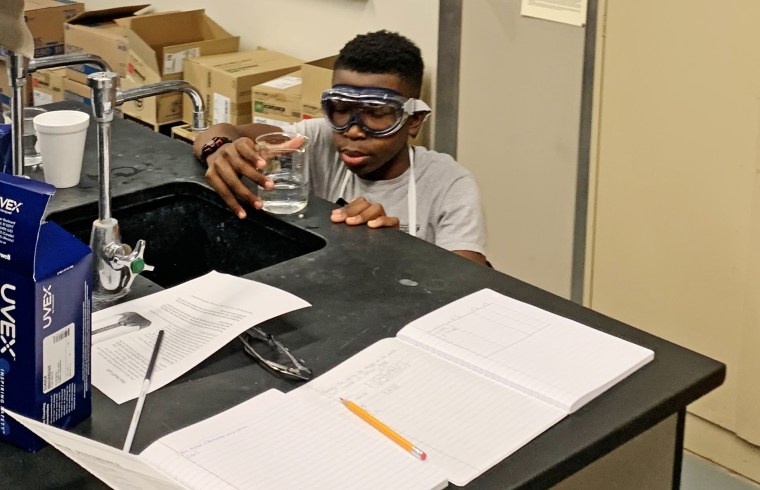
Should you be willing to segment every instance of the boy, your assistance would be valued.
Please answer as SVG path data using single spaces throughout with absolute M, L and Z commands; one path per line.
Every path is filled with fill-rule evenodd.
M 431 109 L 419 98 L 422 83 L 423 63 L 419 48 L 403 36 L 385 30 L 358 36 L 345 45 L 335 62 L 332 88 L 323 94 L 322 103 L 326 118 L 301 121 L 284 130 L 306 135 L 311 142 L 307 152 L 311 193 L 328 200 L 348 204 L 332 212 L 331 221 L 350 225 L 366 225 L 373 228 L 395 227 L 481 264 L 485 264 L 485 233 L 477 185 L 469 172 L 447 155 L 408 145 L 408 137 L 416 137 Z M 272 188 L 272 182 L 257 171 L 265 163 L 254 151 L 253 140 L 259 135 L 284 129 L 261 124 L 240 125 L 218 124 L 197 137 L 194 144 L 194 154 L 207 164 L 206 179 L 241 220 L 246 214 L 237 199 L 250 203 L 257 210 L 263 205 L 241 180 L 241 175 L 265 188 Z

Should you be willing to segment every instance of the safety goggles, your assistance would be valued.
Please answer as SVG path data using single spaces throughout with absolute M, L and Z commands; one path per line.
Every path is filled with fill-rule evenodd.
M 242 334 L 239 337 L 244 347 L 245 352 L 255 359 L 271 372 L 291 378 L 302 380 L 309 380 L 312 376 L 312 370 L 305 365 L 303 360 L 296 357 L 280 342 L 272 335 L 265 332 L 257 327 L 252 327 Z
M 337 85 L 323 92 L 321 100 L 324 114 L 334 131 L 345 132 L 353 125 L 357 125 L 370 137 L 382 137 L 389 136 L 397 132 L 403 125 L 410 115 L 420 112 L 430 113 L 431 109 L 426 103 L 418 99 L 404 97 L 392 90 L 380 88 L 357 87 L 346 85 Z

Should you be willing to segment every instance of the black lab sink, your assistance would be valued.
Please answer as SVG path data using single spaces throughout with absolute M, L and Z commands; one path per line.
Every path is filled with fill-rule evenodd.
M 138 239 L 146 239 L 145 262 L 156 267 L 154 271 L 143 273 L 147 279 L 165 288 L 173 286 L 213 270 L 240 276 L 320 249 L 326 244 L 323 238 L 262 212 L 249 211 L 247 220 L 240 220 L 230 211 L 213 190 L 195 182 L 176 182 L 116 197 L 112 201 L 112 216 L 118 220 L 124 243 L 134 246 Z M 57 223 L 85 243 L 89 243 L 91 226 L 98 213 L 97 202 L 49 214 L 47 219 Z

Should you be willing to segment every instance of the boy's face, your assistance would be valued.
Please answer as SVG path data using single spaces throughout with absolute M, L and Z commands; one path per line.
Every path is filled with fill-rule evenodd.
M 409 164 L 406 146 L 409 136 L 416 136 L 424 119 L 422 115 L 411 115 L 399 131 L 387 137 L 370 137 L 356 123 L 343 132 L 333 132 L 333 139 L 342 161 L 351 171 L 365 179 L 374 180 L 385 180 L 397 177 L 407 169 Z M 393 74 L 370 74 L 338 69 L 333 74 L 333 85 L 349 85 L 357 87 L 370 87 L 390 89 L 406 97 L 413 97 L 414 95 L 398 76 Z

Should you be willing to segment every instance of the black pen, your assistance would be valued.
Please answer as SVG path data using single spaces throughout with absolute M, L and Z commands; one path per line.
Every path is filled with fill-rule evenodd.
M 146 373 L 131 422 L 129 428 L 123 449 L 126 453 L 130 451 L 132 442 L 135 434 L 143 406 L 149 387 L 152 374 L 164 334 L 164 329 L 158 331 L 158 333 L 152 355 L 149 361 Z

